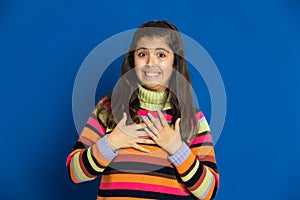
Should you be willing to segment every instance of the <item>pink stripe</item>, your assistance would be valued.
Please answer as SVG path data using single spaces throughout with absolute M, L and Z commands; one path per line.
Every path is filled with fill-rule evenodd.
M 148 184 L 139 183 L 131 182 L 115 182 L 113 183 L 101 183 L 100 185 L 100 189 L 109 190 L 120 190 L 118 189 L 131 190 L 147 191 L 156 192 L 160 192 L 170 194 L 185 196 L 189 196 L 189 194 L 188 192 L 177 188 L 173 188 L 171 187 L 158 185 Z
M 95 142 L 84 136 L 81 136 L 80 139 L 80 143 L 81 141 L 84 145 L 91 146 L 95 143 Z
M 107 95 L 106 97 L 102 98 L 98 104 L 99 104 L 107 108 L 110 108 L 110 103 L 111 105 L 110 101 L 107 101 L 107 97 L 108 99 Z
M 200 110 L 196 115 L 196 119 L 199 120 L 204 117 L 204 115 Z
M 66 161 L 66 165 L 67 167 L 72 158 L 72 156 L 68 156 Z
M 156 118 L 160 118 L 159 117 L 156 111 L 141 110 L 141 108 L 138 112 L 138 115 L 143 116 L 147 116 L 149 112 Z M 172 116 L 168 114 L 163 113 L 164 116 L 168 122 L 171 122 L 172 120 Z
M 190 145 L 192 145 L 201 143 L 206 142 L 212 142 L 212 138 L 210 134 L 204 134 L 206 135 L 198 136 L 191 141 Z
M 107 98 L 107 96 L 103 97 L 100 101 L 100 103 L 103 103 Z
M 196 119 L 198 122 L 203 118 L 205 117 L 203 113 L 200 111 L 196 114 Z M 191 125 L 194 126 L 194 122 L 191 118 Z
M 88 124 L 95 128 L 97 131 L 103 135 L 105 135 L 106 131 L 99 123 L 97 120 L 92 117 L 88 117 L 90 118 L 88 119 L 87 124 Z

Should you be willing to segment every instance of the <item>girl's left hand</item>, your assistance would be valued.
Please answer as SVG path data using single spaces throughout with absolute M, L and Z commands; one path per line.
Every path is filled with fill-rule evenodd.
M 161 111 L 157 111 L 159 117 L 159 121 L 155 119 L 153 115 L 149 112 L 148 116 L 150 120 L 145 119 L 144 121 L 147 126 L 147 128 L 145 128 L 145 132 L 152 138 L 154 142 L 167 152 L 172 155 L 181 147 L 182 143 L 180 132 L 180 127 L 179 122 L 180 124 L 180 118 L 177 119 L 175 123 L 175 129 L 171 128 L 163 115 Z

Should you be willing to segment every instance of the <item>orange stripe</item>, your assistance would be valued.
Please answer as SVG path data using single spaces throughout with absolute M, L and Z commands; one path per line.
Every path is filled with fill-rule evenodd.
M 213 179 L 213 181 L 208 193 L 204 199 L 202 200 L 210 200 L 213 192 L 214 191 L 215 183 L 215 179 Z
M 79 183 L 77 179 L 75 177 L 72 166 L 74 161 L 73 158 L 73 156 L 77 153 L 82 151 L 82 149 L 76 149 L 70 153 L 71 158 L 70 163 L 70 176 L 73 182 L 78 183 Z
M 197 147 L 191 148 L 191 151 L 196 155 L 201 156 L 202 154 L 202 158 L 204 156 L 211 155 L 209 156 L 214 156 L 214 151 L 213 146 L 201 146 Z
M 75 177 L 72 166 L 73 164 L 73 158 L 70 163 L 70 176 L 73 182 L 75 183 L 79 183 L 79 182 Z
M 146 155 L 148 154 L 143 155 L 135 154 L 119 154 L 114 160 L 114 162 L 128 162 L 126 161 L 135 162 L 148 163 L 153 164 L 165 166 L 171 166 L 171 163 L 165 158 L 158 158 L 151 155 Z
M 108 165 L 110 161 L 108 160 L 104 157 L 102 155 L 99 151 L 97 147 L 97 145 L 93 145 L 91 151 L 92 149 L 92 153 L 94 157 L 95 157 L 97 161 L 100 165 L 105 167 L 106 166 Z
M 196 159 L 194 154 L 190 153 L 189 157 L 180 165 L 176 167 L 180 175 L 181 174 L 182 174 L 186 172 L 194 161 Z
M 84 127 L 82 132 L 80 136 L 81 138 L 82 136 L 90 140 L 94 143 L 96 143 L 100 138 L 100 136 L 96 133 L 90 129 L 86 127 Z
M 159 147 L 152 146 L 148 145 L 141 144 L 139 145 L 149 150 L 151 152 L 149 153 L 145 153 L 141 151 L 137 150 L 133 148 L 123 148 L 119 151 L 118 155 L 125 154 L 149 155 L 149 156 L 159 158 L 168 159 L 168 155 L 164 150 Z
M 82 151 L 82 149 L 76 149 L 72 151 L 69 155 L 70 158 L 71 156 L 71 160 L 72 159 L 74 155 L 78 152 Z
M 167 186 L 175 188 L 183 189 L 184 187 L 185 186 L 177 183 L 179 182 L 175 179 L 171 179 L 162 177 L 145 175 L 137 174 L 129 174 L 131 175 L 125 174 L 112 174 L 108 175 L 102 175 L 101 183 L 121 182 L 128 182 L 135 183 L 138 179 L 139 181 L 139 183 L 152 184 L 163 186 Z

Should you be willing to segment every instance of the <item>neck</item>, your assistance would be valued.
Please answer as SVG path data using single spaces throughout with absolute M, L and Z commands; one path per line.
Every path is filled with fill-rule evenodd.
M 150 90 L 143 87 L 144 86 L 139 86 L 139 92 L 138 96 L 140 103 L 140 107 L 144 109 L 153 110 L 164 110 L 172 108 L 171 100 L 171 96 L 167 91 L 167 90 L 160 92 Z

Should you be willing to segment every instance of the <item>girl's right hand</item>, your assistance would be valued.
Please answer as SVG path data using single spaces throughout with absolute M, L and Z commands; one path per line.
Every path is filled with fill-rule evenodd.
M 138 150 L 145 152 L 150 152 L 149 150 L 142 147 L 137 143 L 151 144 L 155 144 L 153 140 L 140 138 L 140 136 L 148 136 L 144 129 L 144 128 L 148 127 L 144 124 L 138 124 L 126 125 L 127 116 L 125 112 L 122 119 L 121 120 L 113 130 L 110 134 L 107 135 L 107 140 L 109 145 L 113 152 L 121 148 L 127 148 L 131 147 Z

